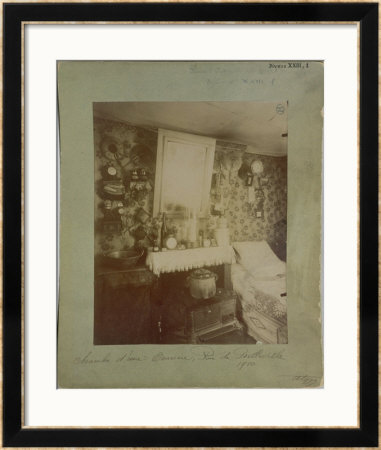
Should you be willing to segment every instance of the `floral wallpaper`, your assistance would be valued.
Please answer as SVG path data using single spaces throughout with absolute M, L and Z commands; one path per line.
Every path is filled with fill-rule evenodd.
M 125 123 L 94 117 L 95 179 L 95 254 L 138 246 L 145 247 L 152 246 L 160 224 L 157 218 L 152 217 L 156 161 L 157 131 Z M 246 145 L 217 141 L 210 199 L 210 217 L 207 225 L 212 230 L 216 225 L 218 216 L 224 213 L 227 219 L 232 241 L 259 240 L 274 240 L 276 233 L 276 224 L 287 218 L 287 157 L 276 157 L 257 155 L 245 152 Z M 247 184 L 247 175 L 251 164 L 254 160 L 261 161 L 263 168 L 259 182 L 255 179 L 251 190 Z M 256 216 L 259 207 L 261 211 L 261 217 Z
M 95 254 L 130 248 L 138 242 L 143 246 L 149 246 L 155 226 L 152 216 L 154 183 L 156 162 L 157 132 L 145 129 L 128 124 L 94 117 L 95 180 Z
M 235 151 L 241 155 L 239 168 L 230 167 L 230 171 L 224 171 L 221 161 L 226 154 L 232 151 L 231 145 L 224 144 L 217 142 L 214 169 L 217 173 L 222 165 L 221 186 L 222 208 L 225 212 L 230 232 L 231 241 L 262 240 L 273 241 L 275 237 L 275 224 L 287 218 L 287 157 L 276 157 L 257 155 L 245 152 L 245 147 L 236 145 Z M 260 190 L 263 196 L 262 202 L 263 212 L 262 217 L 256 217 L 256 207 L 260 201 L 257 197 L 256 187 L 251 187 L 255 197 L 250 198 L 249 188 L 246 184 L 248 171 L 244 169 L 249 167 L 254 160 L 263 162 L 263 171 L 260 177 Z M 216 199 L 216 186 L 214 182 L 211 193 L 211 213 L 219 214 L 223 211 L 215 211 Z

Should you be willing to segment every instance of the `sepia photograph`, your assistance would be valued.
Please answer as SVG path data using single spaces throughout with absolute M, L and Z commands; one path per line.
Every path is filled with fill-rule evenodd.
M 94 155 L 94 345 L 183 344 L 288 344 L 286 271 L 287 249 L 287 147 L 288 135 L 287 116 L 288 102 L 280 99 L 276 102 L 93 102 Z
M 323 386 L 321 291 L 321 242 L 323 95 L 324 63 L 320 61 L 59 61 L 58 70 L 60 141 L 60 294 L 58 326 L 58 385 L 63 388 L 122 387 L 287 387 L 310 388 Z

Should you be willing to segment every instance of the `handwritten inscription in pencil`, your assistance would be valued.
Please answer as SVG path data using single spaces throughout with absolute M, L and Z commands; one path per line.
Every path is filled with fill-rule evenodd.
M 239 370 L 255 366 L 259 361 L 270 360 L 286 360 L 284 350 L 276 351 L 266 351 L 262 349 L 253 351 L 246 348 L 238 347 L 228 351 L 224 350 L 220 351 L 211 347 L 203 346 L 195 346 L 188 352 L 182 353 L 178 352 L 160 351 L 151 356 L 147 356 L 143 351 L 139 351 L 133 350 L 120 354 L 109 352 L 99 356 L 90 351 L 83 356 L 76 357 L 73 362 L 78 365 L 101 364 L 142 363 L 146 361 L 157 363 L 174 362 L 179 361 L 183 362 L 208 361 L 228 361 Z

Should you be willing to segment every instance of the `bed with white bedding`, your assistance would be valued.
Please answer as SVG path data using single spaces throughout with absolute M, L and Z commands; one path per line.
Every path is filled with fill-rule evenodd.
M 277 257 L 266 241 L 233 242 L 237 258 L 237 263 L 231 265 L 231 273 L 233 288 L 238 295 L 241 303 L 241 315 L 248 334 L 261 343 L 274 344 L 287 343 L 287 307 L 286 284 L 286 264 Z

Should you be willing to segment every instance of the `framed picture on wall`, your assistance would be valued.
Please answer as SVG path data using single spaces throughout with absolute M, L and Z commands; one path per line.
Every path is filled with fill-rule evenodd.
M 378 4 L 197 4 L 103 4 L 97 2 L 65 4 L 4 4 L 4 325 L 4 446 L 136 446 L 370 446 L 377 446 L 377 217 L 377 52 L 371 41 L 377 38 Z

